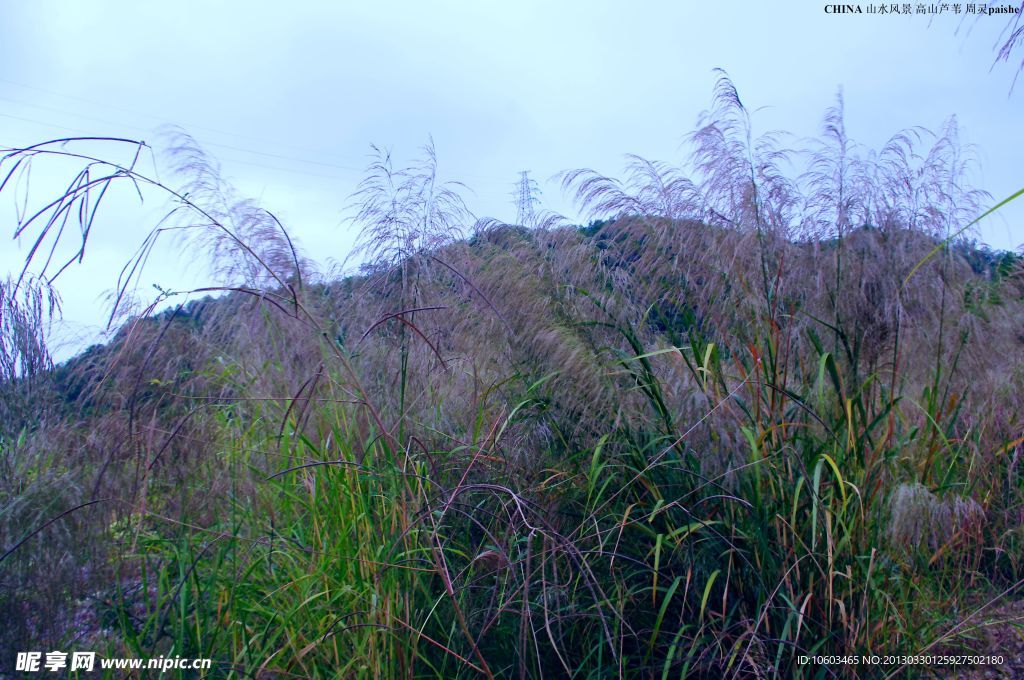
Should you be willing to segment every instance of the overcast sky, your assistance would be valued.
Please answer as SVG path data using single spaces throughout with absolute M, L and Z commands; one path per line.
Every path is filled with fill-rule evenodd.
M 343 210 L 367 163 L 370 143 L 390 147 L 398 159 L 410 159 L 432 135 L 444 176 L 468 184 L 467 203 L 476 214 L 514 220 L 511 192 L 519 171 L 526 170 L 540 183 L 544 207 L 577 216 L 549 177 L 567 168 L 586 167 L 617 175 L 627 152 L 669 161 L 681 161 L 683 139 L 710 104 L 716 66 L 727 70 L 749 108 L 765 107 L 754 118 L 758 129 L 784 129 L 799 138 L 815 136 L 839 86 L 845 93 L 848 132 L 873 149 L 902 128 L 919 125 L 935 130 L 954 113 L 982 163 L 974 181 L 999 200 L 1024 186 L 1024 79 L 1010 92 L 1022 49 L 1013 63 L 993 65 L 996 44 L 1013 17 L 831 15 L 822 2 L 474 2 L 61 2 L 0 0 L 0 146 L 19 146 L 68 135 L 113 135 L 154 141 L 160 125 L 179 124 L 221 162 L 225 176 L 241 191 L 277 214 L 310 256 L 343 260 L 354 240 Z M 82 266 L 68 273 L 61 288 L 70 329 L 88 330 L 102 319 L 102 295 L 158 216 L 156 206 L 137 207 L 124 196 L 95 226 L 93 242 Z M 203 281 L 203 272 L 165 251 L 143 276 L 142 284 L 178 288 Z M 985 225 L 980 237 L 997 248 L 1018 248 L 1024 241 L 1024 200 Z M 0 268 L 16 270 L 25 252 L 6 238 L 0 248 Z M 0 196 L 0 231 L 13 233 L 11 199 Z M 33 191 L 45 193 L 58 174 L 33 177 Z

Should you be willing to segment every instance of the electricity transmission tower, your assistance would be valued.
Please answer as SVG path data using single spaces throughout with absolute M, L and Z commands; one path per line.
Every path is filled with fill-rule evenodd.
M 517 211 L 516 224 L 531 227 L 535 225 L 536 219 L 535 205 L 539 204 L 539 197 L 540 191 L 536 181 L 529 178 L 529 171 L 519 172 L 520 178 L 513 193 Z

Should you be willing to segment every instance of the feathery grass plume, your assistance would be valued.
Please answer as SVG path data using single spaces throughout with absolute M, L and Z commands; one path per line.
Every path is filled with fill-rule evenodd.
M 34 405 L 46 402 L 46 395 L 41 393 L 53 364 L 47 343 L 48 330 L 53 319 L 60 314 L 60 302 L 55 290 L 44 281 L 36 279 L 23 280 L 20 285 L 12 278 L 0 282 L 0 438 L 14 439 L 23 428 L 31 427 L 40 415 Z
M 1021 16 L 1024 15 L 1024 2 L 1022 2 L 1015 14 L 1014 21 L 1006 30 L 1007 38 L 999 48 L 995 62 L 1004 61 L 1008 62 L 1012 54 L 1024 40 L 1024 25 L 1021 25 Z M 1011 93 L 1015 86 L 1020 73 L 1024 68 L 1024 60 L 1023 58 L 1017 72 L 1011 85 Z
M 353 197 L 357 211 L 354 222 L 361 226 L 360 244 L 352 255 L 364 257 L 367 265 L 374 268 L 397 268 L 408 260 L 455 241 L 464 236 L 464 229 L 471 216 L 458 190 L 466 188 L 459 182 L 443 182 L 439 181 L 436 151 L 432 140 L 422 148 L 423 157 L 406 167 L 399 169 L 395 168 L 389 151 L 373 146 L 373 160 Z
M 572 191 L 579 207 L 592 218 L 598 217 L 615 219 L 633 216 L 658 216 L 673 220 L 695 219 L 699 217 L 700 194 L 693 182 L 678 169 L 664 162 L 647 160 L 635 155 L 627 155 L 628 162 L 625 169 L 626 182 L 604 176 L 590 169 L 579 169 L 562 172 L 559 176 L 564 191 Z
M 888 530 L 890 540 L 904 550 L 911 551 L 924 548 L 930 551 L 930 556 L 957 544 L 973 544 L 980 538 L 985 521 L 985 512 L 981 505 L 972 498 L 953 496 L 940 499 L 926 487 L 919 483 L 906 483 L 897 486 L 890 501 L 891 515 Z
M 939 500 L 921 483 L 900 484 L 893 494 L 891 505 L 890 536 L 893 541 L 908 548 L 916 548 L 924 545 L 934 550 L 946 534 L 948 527 L 934 526 L 933 521 Z
M 793 152 L 781 145 L 782 132 L 767 132 L 755 137 L 750 111 L 743 103 L 734 84 L 724 71 L 719 70 L 715 91 L 713 108 L 702 115 L 699 127 L 689 138 L 693 148 L 690 161 L 699 178 L 700 194 L 705 202 L 704 214 L 708 222 L 777 238 L 787 238 L 790 234 L 795 220 L 794 209 L 798 204 L 793 183 L 782 168 Z
M 841 89 L 837 94 L 835 104 L 826 110 L 821 137 L 811 142 L 812 146 L 808 153 L 808 169 L 799 180 L 806 197 L 800 234 L 814 242 L 835 238 L 841 241 L 852 229 L 868 223 L 866 213 L 866 196 L 870 188 L 869 164 L 861 157 L 859 147 L 848 135 L 845 120 L 845 102 Z
M 429 339 L 417 327 L 417 309 L 426 297 L 434 279 L 429 253 L 461 238 L 471 215 L 458 191 L 465 186 L 455 182 L 441 182 L 438 177 L 437 158 L 432 139 L 422 150 L 423 157 L 405 168 L 395 169 L 389 151 L 373 146 L 374 159 L 367 170 L 367 174 L 352 197 L 357 211 L 353 221 L 361 227 L 358 244 L 351 256 L 364 258 L 364 272 L 374 272 L 373 278 L 383 290 L 396 291 L 396 304 L 381 306 L 379 318 L 389 317 L 399 324 L 400 369 L 398 375 L 398 415 L 404 414 L 409 383 L 411 332 L 415 332 L 430 345 Z
M 182 182 L 177 192 L 188 197 L 189 203 L 180 205 L 167 219 L 184 239 L 184 247 L 207 253 L 214 274 L 223 285 L 238 285 L 260 290 L 295 286 L 301 288 L 303 280 L 309 278 L 313 270 L 312 262 L 300 255 L 283 225 L 269 212 L 252 199 L 239 198 L 234 189 L 223 179 L 219 164 L 204 151 L 194 138 L 178 128 L 168 128 L 163 132 L 164 152 L 171 170 Z

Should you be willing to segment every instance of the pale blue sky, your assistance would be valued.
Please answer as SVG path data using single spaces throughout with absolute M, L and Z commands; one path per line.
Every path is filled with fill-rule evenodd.
M 514 219 L 510 192 L 520 170 L 529 169 L 543 188 L 543 206 L 575 216 L 549 177 L 566 168 L 589 167 L 616 175 L 626 152 L 669 161 L 681 160 L 681 143 L 711 99 L 715 67 L 727 69 L 749 107 L 767 107 L 754 118 L 760 129 L 784 129 L 799 137 L 814 136 L 840 85 L 844 88 L 849 133 L 868 147 L 877 147 L 901 128 L 917 125 L 935 129 L 956 113 L 966 140 L 976 145 L 981 164 L 976 183 L 999 199 L 1024 186 L 1023 82 L 1010 94 L 1017 63 L 993 65 L 996 41 L 1012 20 L 1004 16 L 966 22 L 956 17 L 827 15 L 822 2 L 514 2 L 289 2 L 71 2 L 0 0 L 0 145 L 22 145 L 69 134 L 101 134 L 153 139 L 160 124 L 180 124 L 221 161 L 225 174 L 242 193 L 259 199 L 285 222 L 306 251 L 318 258 L 344 259 L 353 241 L 342 211 L 361 174 L 371 142 L 392 148 L 399 159 L 411 158 L 432 134 L 444 176 L 469 185 L 468 204 L 477 214 Z M 117 270 L 138 245 L 156 211 L 152 205 L 136 211 L 126 199 L 96 227 L 94 249 L 61 288 L 70 328 L 87 327 L 102 318 L 99 296 L 113 285 Z M 1024 241 L 1024 205 L 1019 201 L 983 227 L 981 238 L 999 248 L 1018 248 Z M 183 264 L 167 252 L 142 280 L 174 288 L 203 280 L 201 270 L 181 275 Z M 21 259 L 16 246 L 0 245 L 0 267 L 11 271 Z M 0 204 L 1 229 L 13 232 L 10 206 Z M 45 191 L 46 176 L 33 178 L 35 191 Z

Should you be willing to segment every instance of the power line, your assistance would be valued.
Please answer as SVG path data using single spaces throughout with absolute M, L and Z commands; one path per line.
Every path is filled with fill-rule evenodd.
M 344 179 L 340 176 L 311 172 L 300 169 L 268 165 L 251 161 L 229 157 L 217 157 L 218 161 L 255 167 L 261 169 L 333 180 Z M 30 124 L 86 135 L 92 134 L 85 130 L 44 121 L 0 113 L 0 117 L 7 118 Z M 13 150 L 17 149 L 19 145 L 5 144 L 4 149 Z M 203 146 L 222 146 L 212 143 L 203 142 Z M 244 152 L 244 149 L 237 149 Z
M 0 82 L 49 95 L 81 102 L 137 117 L 144 117 L 166 123 L 167 119 L 166 115 L 159 115 L 149 112 L 128 109 L 114 106 L 108 103 L 27 84 L 0 77 Z M 265 145 L 265 140 L 237 133 L 185 122 L 181 124 L 190 129 L 203 130 L 217 134 L 253 141 Z M 317 154 L 318 150 L 279 144 L 281 146 Z
M 276 172 L 296 174 L 330 180 L 350 181 L 358 178 L 364 170 L 356 167 L 307 158 L 264 151 L 210 140 L 204 136 L 196 138 L 200 146 L 227 150 L 233 152 L 325 169 L 343 171 L 339 173 L 311 172 L 305 169 L 284 167 L 224 156 L 217 159 L 230 165 L 239 164 Z M 0 100 L 5 101 L 16 107 L 29 107 L 61 116 L 111 126 L 114 131 L 121 129 L 133 130 L 150 135 L 154 130 L 65 109 L 28 102 L 0 94 Z M 532 224 L 536 221 L 535 207 L 539 202 L 539 189 L 537 183 L 528 177 L 528 171 L 523 171 L 516 194 L 517 221 L 522 224 Z M 28 89 L 69 99 L 74 99 L 131 115 L 157 116 L 120 109 L 84 98 L 26 85 L 0 77 L 0 81 Z M 86 135 L 92 133 L 79 127 L 73 127 L 43 120 L 4 113 L 0 113 L 0 117 L 40 126 Z M 474 200 L 495 203 L 500 199 L 487 188 L 494 186 L 493 180 L 475 175 L 462 175 L 475 179 L 484 191 L 478 193 L 472 186 L 465 186 Z M 256 141 L 267 146 L 276 146 L 251 137 L 219 131 L 201 126 L 196 128 Z
M 364 169 L 321 161 L 273 153 L 202 139 L 200 145 L 219 148 L 286 161 L 342 170 L 355 173 L 361 173 Z M 6 101 L 16 105 L 29 107 L 61 115 L 99 123 L 110 126 L 115 129 L 127 129 L 149 134 L 154 130 L 125 123 L 112 121 L 105 119 L 65 110 L 22 101 L 8 97 L 0 96 L 0 100 Z M 21 118 L 7 114 L 0 114 L 7 117 L 26 122 L 79 132 L 84 132 L 82 130 L 31 119 Z
M 291 155 L 268 152 L 237 145 L 211 141 L 206 137 L 195 136 L 202 146 L 220 148 L 287 161 L 336 169 L 356 173 L 364 173 L 365 166 L 356 167 Z M 133 116 L 145 117 L 167 123 L 167 117 L 141 111 L 135 111 L 114 106 L 87 98 L 29 85 L 0 77 L 0 82 L 49 95 L 82 102 Z M 153 130 L 57 108 L 26 102 L 8 97 L 0 97 L 6 101 L 21 106 L 26 106 L 83 120 L 88 120 L 120 128 L 125 128 L 151 134 Z M 269 142 L 259 138 L 186 122 L 180 125 L 185 129 L 203 130 L 207 132 L 251 141 L 265 147 L 276 147 L 322 154 L 322 151 L 275 142 Z M 83 132 L 74 128 L 8 116 L 19 120 L 69 130 Z M 464 174 L 461 176 L 490 183 L 494 180 L 480 176 Z M 346 155 L 341 157 L 352 161 L 356 161 L 356 156 Z M 366 156 L 361 157 L 364 161 Z
M 3 113 L 0 113 L 0 117 L 1 117 L 37 125 L 59 129 L 82 134 L 88 134 L 86 131 L 79 129 L 45 122 Z

